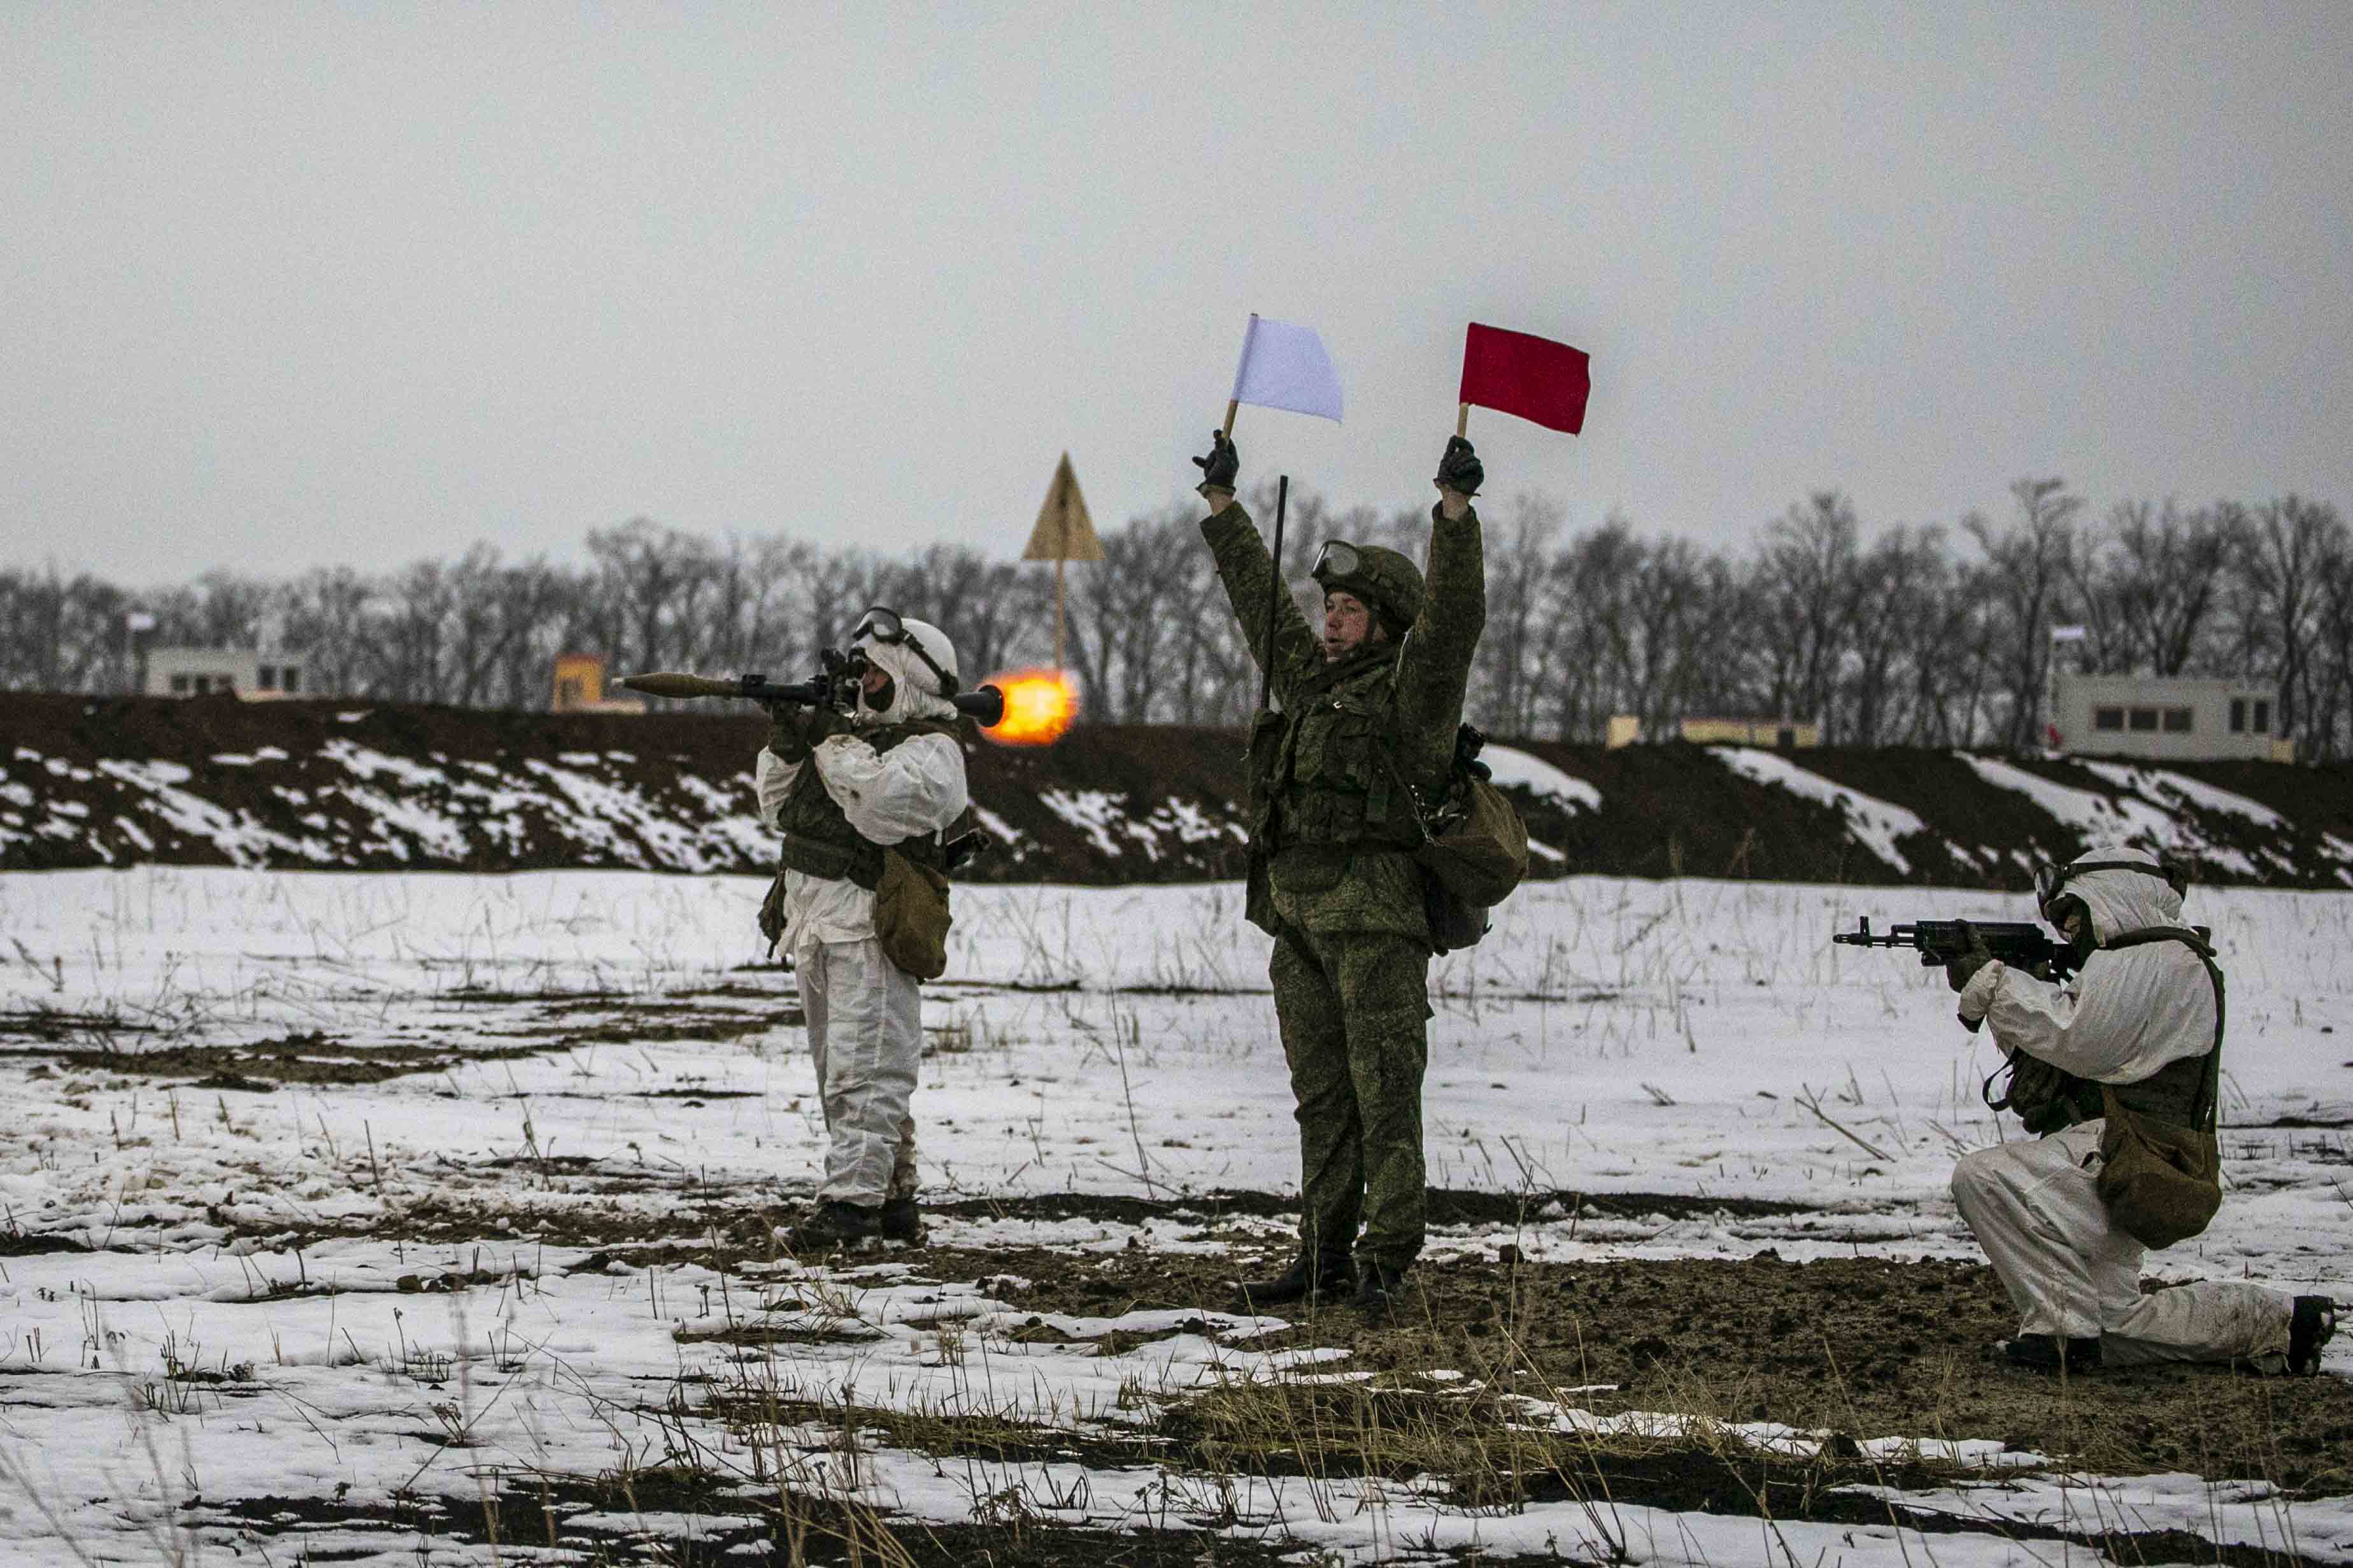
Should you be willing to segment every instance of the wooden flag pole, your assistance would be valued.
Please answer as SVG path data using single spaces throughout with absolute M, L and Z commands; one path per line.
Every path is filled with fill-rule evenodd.
M 1056 607 L 1054 651 L 1054 665 L 1058 677 L 1065 668 L 1065 559 L 1058 555 L 1055 562 Z
M 1239 405 L 1238 400 L 1229 400 L 1224 419 L 1223 433 L 1229 439 L 1236 419 Z
M 1455 435 L 1460 438 L 1467 434 L 1467 419 L 1471 405 L 1467 402 L 1458 405 L 1458 422 Z
M 1278 497 L 1273 532 L 1271 557 L 1273 563 L 1272 583 L 1268 605 L 1265 637 L 1262 651 L 1259 710 L 1262 712 L 1271 709 L 1275 642 L 1282 596 L 1289 591 L 1283 576 L 1282 555 L 1287 502 L 1288 477 L 1286 473 L 1279 477 Z

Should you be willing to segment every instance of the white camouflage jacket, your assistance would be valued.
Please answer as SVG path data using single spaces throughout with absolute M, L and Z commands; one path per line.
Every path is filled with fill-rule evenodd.
M 2067 882 L 2065 891 L 2084 899 L 2100 948 L 2065 984 L 2054 984 L 1997 961 L 1981 967 L 1960 994 L 1959 1011 L 1964 1019 L 1983 1018 L 2004 1052 L 2022 1050 L 2079 1077 L 2112 1085 L 2143 1081 L 2171 1061 L 2205 1053 L 2213 1045 L 2216 1018 L 2213 987 L 2199 956 L 2184 943 L 2160 941 L 2107 952 L 2104 943 L 2125 931 L 2181 924 L 2182 897 L 2159 878 L 2127 869 L 2085 871 Z M 2155 859 L 2137 850 L 2107 848 L 2091 852 L 2099 859 Z
M 820 782 L 859 835 L 879 845 L 893 845 L 920 835 L 944 833 L 965 812 L 969 800 L 962 745 L 952 736 L 924 733 L 881 752 L 853 731 L 820 741 L 807 763 L 787 762 L 764 747 L 756 757 L 754 780 L 759 813 L 765 824 L 776 829 L 781 806 L 805 766 L 815 765 Z M 874 893 L 846 879 L 823 879 L 786 872 L 783 948 L 797 952 L 815 943 L 864 941 L 874 936 Z M 864 647 L 870 659 L 892 676 L 895 689 L 891 707 L 878 713 L 860 706 L 851 721 L 858 728 L 958 716 L 954 705 L 918 686 L 934 679 L 917 658 L 898 645 L 872 644 Z

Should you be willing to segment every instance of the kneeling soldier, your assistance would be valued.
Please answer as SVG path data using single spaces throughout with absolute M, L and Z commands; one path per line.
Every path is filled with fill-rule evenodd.
M 2083 961 L 2078 975 L 2062 986 L 1991 958 L 1981 940 L 1947 967 L 1965 1025 L 1988 1027 L 2014 1067 L 2008 1103 L 2041 1139 L 2006 1142 L 1963 1156 L 1951 1181 L 1955 1201 L 2022 1316 L 2021 1331 L 2004 1347 L 2010 1362 L 2034 1371 L 2072 1371 L 2155 1362 L 2239 1362 L 2261 1372 L 2313 1373 L 2336 1324 L 2336 1305 L 2324 1296 L 2289 1298 L 2248 1281 L 2203 1281 L 2142 1294 L 2138 1282 L 2144 1246 L 2131 1231 L 2153 1229 L 2126 1195 L 2114 1210 L 2100 1190 L 2113 1119 L 2132 1118 L 2158 1140 L 2194 1145 L 2214 1129 L 2224 1015 L 2223 978 L 2204 942 L 2180 921 L 2184 879 L 2156 858 L 2135 848 L 2102 848 L 2038 879 L 2037 903 Z M 2175 1195 L 2154 1218 L 2165 1237 L 2196 1233 L 2220 1193 L 2201 1184 L 2189 1203 Z

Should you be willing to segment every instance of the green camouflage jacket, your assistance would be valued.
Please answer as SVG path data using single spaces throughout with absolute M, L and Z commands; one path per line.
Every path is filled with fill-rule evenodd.
M 1451 523 L 1435 508 L 1423 608 L 1400 642 L 1377 644 L 1336 665 L 1325 664 L 1316 633 L 1288 592 L 1276 598 L 1272 654 L 1263 646 L 1275 566 L 1248 511 L 1237 502 L 1200 524 L 1254 659 L 1271 669 L 1276 712 L 1260 715 L 1250 742 L 1252 865 L 1249 916 L 1269 931 L 1279 921 L 1316 931 L 1392 931 L 1428 940 L 1419 872 L 1409 858 L 1419 835 L 1401 784 L 1435 799 L 1448 779 L 1471 664 L 1484 616 L 1483 557 L 1476 510 Z

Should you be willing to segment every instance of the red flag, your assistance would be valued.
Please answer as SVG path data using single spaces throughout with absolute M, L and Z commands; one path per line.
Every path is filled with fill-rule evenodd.
M 1540 338 L 1473 322 L 1468 326 L 1459 401 L 1508 413 L 1552 429 L 1576 434 L 1581 431 L 1589 391 L 1588 355 L 1577 349 Z

